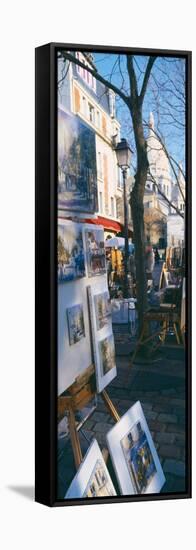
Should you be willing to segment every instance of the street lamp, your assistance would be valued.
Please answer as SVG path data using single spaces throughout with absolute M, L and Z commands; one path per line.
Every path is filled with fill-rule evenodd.
M 122 138 L 120 142 L 117 145 L 115 149 L 117 158 L 117 163 L 122 171 L 123 179 L 123 184 L 124 206 L 124 231 L 125 245 L 124 268 L 124 298 L 128 298 L 128 257 L 129 253 L 128 242 L 128 211 L 127 196 L 126 185 L 127 175 L 127 171 L 130 167 L 131 157 L 132 152 L 126 140 L 127 139 Z

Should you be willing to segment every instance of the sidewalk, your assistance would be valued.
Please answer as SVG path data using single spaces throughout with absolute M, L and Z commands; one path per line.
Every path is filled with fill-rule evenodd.
M 185 370 L 184 351 L 176 346 L 172 348 L 166 347 L 162 348 L 161 357 L 157 362 L 136 363 L 130 368 L 130 353 L 133 345 L 127 333 L 127 325 L 113 325 L 116 348 L 117 376 L 106 389 L 121 417 L 138 399 L 140 401 L 165 474 L 166 482 L 162 492 L 180 492 L 185 491 Z M 90 442 L 95 436 L 101 448 L 106 447 L 106 434 L 111 428 L 114 423 L 105 406 L 100 396 L 98 396 L 98 405 L 96 410 L 85 424 L 83 431 L 80 435 L 82 450 L 84 454 L 88 446 L 86 439 Z M 62 446 L 59 458 L 59 496 L 65 494 L 65 490 L 67 474 L 66 465 L 68 456 L 71 461 L 69 466 L 70 482 L 74 474 L 74 466 L 71 454 L 70 443 L 66 443 L 65 447 Z M 110 460 L 107 465 L 111 466 Z

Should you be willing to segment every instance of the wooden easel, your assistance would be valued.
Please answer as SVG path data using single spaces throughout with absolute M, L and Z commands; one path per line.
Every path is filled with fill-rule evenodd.
M 97 394 L 96 388 L 95 373 L 94 365 L 91 365 L 84 373 L 77 377 L 75 381 L 68 389 L 65 395 L 58 397 L 58 419 L 60 420 L 68 412 L 68 420 L 70 436 L 76 469 L 78 469 L 82 461 L 82 454 L 79 437 L 75 416 L 76 411 L 82 410 Z M 121 419 L 113 403 L 105 390 L 103 390 L 100 394 L 107 408 L 113 419 L 117 422 Z M 103 456 L 106 457 L 106 454 L 103 449 Z
M 160 345 L 165 343 L 166 335 L 171 324 L 173 327 L 177 342 L 179 346 L 183 341 L 180 324 L 180 319 L 178 315 L 175 311 L 175 305 L 171 304 L 161 304 L 160 309 L 156 311 L 152 309 L 148 311 L 144 314 L 144 320 L 142 329 L 140 337 L 137 343 L 133 354 L 131 358 L 131 365 L 132 365 L 138 352 L 141 347 L 145 345 L 149 342 L 154 340 L 158 335 L 159 339 L 159 343 L 156 342 L 152 348 L 151 352 L 154 352 Z M 149 326 L 152 321 L 161 323 L 158 329 L 154 333 L 149 334 Z

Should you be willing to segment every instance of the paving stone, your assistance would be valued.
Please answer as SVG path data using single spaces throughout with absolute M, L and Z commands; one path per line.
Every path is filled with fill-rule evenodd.
M 171 422 L 171 424 L 169 423 L 166 428 L 167 433 L 168 432 L 179 433 L 184 434 L 184 427 L 181 425 L 177 423 L 173 424 Z
M 94 427 L 94 431 L 95 433 L 98 432 L 102 432 L 107 433 L 111 428 L 111 424 L 104 422 L 97 422 Z
M 142 402 L 141 404 L 144 411 L 148 411 L 152 410 L 153 404 L 148 402 Z
M 92 420 L 95 422 L 93 423 L 102 421 L 104 422 L 107 422 L 109 418 L 109 416 L 107 412 L 107 408 L 105 408 L 105 413 L 103 412 L 96 411 L 92 416 Z
M 172 414 L 174 412 L 172 408 L 169 403 L 157 403 L 159 404 L 153 405 L 153 411 L 160 413 Z
M 185 464 L 183 461 L 179 461 L 171 459 L 166 459 L 164 462 L 163 466 L 164 472 L 168 473 L 173 474 L 176 476 L 180 476 L 181 477 L 185 476 Z
M 184 409 L 185 403 L 185 396 L 184 399 L 176 398 L 174 398 L 170 399 L 170 403 L 172 406 L 183 407 Z
M 158 415 L 156 412 L 150 410 L 146 410 L 145 412 L 145 416 L 147 421 L 151 420 L 155 421 Z
M 84 425 L 84 429 L 91 430 L 95 424 L 95 421 L 91 420 L 87 420 Z
M 175 434 L 171 434 L 174 436 L 175 440 L 176 443 L 180 446 L 185 446 L 185 433 L 173 433 Z
M 161 456 L 167 458 L 171 458 L 171 457 L 175 459 L 180 459 L 182 456 L 181 450 L 175 445 L 168 445 L 164 444 L 166 445 L 161 445 L 159 451 Z
M 161 491 L 161 493 L 177 493 L 184 492 L 186 487 L 185 486 L 185 481 L 184 477 L 175 476 L 167 473 L 165 473 L 166 479 L 166 481 Z
M 175 396 L 176 394 L 176 390 L 172 388 L 167 388 L 169 389 L 165 389 L 161 391 L 161 394 L 164 396 L 173 396 L 171 395 Z
M 162 432 L 166 431 L 166 424 L 156 421 L 158 420 L 153 421 L 155 420 L 149 420 L 148 424 L 150 429 L 151 430 L 155 432 Z
M 158 421 L 166 423 L 177 423 L 178 421 L 178 420 L 177 416 L 172 414 L 168 414 L 160 413 L 158 417 Z
M 175 439 L 175 434 L 166 432 L 156 432 L 155 434 L 155 438 L 157 442 L 158 442 L 162 445 L 166 444 L 170 445 L 174 443 Z

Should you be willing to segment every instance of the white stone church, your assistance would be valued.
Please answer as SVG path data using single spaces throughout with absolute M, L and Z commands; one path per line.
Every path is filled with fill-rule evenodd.
M 151 243 L 162 248 L 174 246 L 183 246 L 184 240 L 184 218 L 179 215 L 171 205 L 175 205 L 183 216 L 185 212 L 185 182 L 181 168 L 177 168 L 177 176 L 178 183 L 174 178 L 174 174 L 171 175 L 170 163 L 164 150 L 156 135 L 154 120 L 152 112 L 149 119 L 149 131 L 147 141 L 148 153 L 148 157 L 150 168 L 150 173 L 147 181 L 144 199 L 145 211 L 145 226 L 147 238 Z

